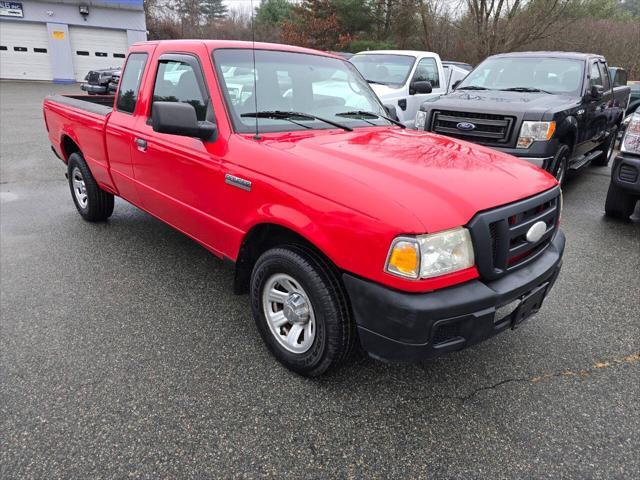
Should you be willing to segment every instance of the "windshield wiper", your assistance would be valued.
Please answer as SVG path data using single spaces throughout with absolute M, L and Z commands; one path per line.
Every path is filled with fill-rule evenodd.
M 455 89 L 458 90 L 489 90 L 485 87 L 474 85 L 468 85 L 470 86 L 465 86 L 457 88 Z
M 374 80 L 366 79 L 365 79 L 368 83 L 372 84 L 387 85 L 389 84 L 387 83 Z
M 245 117 L 277 119 L 292 121 L 294 118 L 320 121 L 322 122 L 347 131 L 353 131 L 352 128 L 337 122 L 313 115 L 305 113 L 275 110 L 273 111 L 264 111 L 241 114 L 240 117 Z
M 502 91 L 529 92 L 534 93 L 540 92 L 543 93 L 552 94 L 551 92 L 544 90 L 532 87 L 513 87 L 509 88 L 499 89 Z
M 406 128 L 406 126 L 400 122 L 389 117 L 372 112 L 358 110 L 360 111 L 351 111 L 338 113 L 334 114 L 337 116 L 359 118 L 365 121 L 367 120 L 361 117 L 377 118 L 381 118 L 401 127 L 402 128 Z

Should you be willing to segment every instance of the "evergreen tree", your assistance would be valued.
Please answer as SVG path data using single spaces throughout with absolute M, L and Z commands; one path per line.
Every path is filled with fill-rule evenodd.
M 199 0 L 199 10 L 201 16 L 205 22 L 209 22 L 220 19 L 225 17 L 227 13 L 227 6 L 223 2 L 223 0 Z

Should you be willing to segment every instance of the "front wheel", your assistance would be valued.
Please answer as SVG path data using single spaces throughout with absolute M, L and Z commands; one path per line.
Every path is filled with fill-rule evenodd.
M 592 165 L 597 166 L 607 166 L 609 163 L 614 152 L 618 129 L 616 128 L 611 130 L 606 142 L 602 145 L 602 153 L 592 161 Z
M 556 153 L 553 164 L 551 173 L 552 173 L 560 185 L 563 185 L 566 178 L 568 166 L 568 162 L 570 151 L 569 147 L 563 144 L 559 146 L 559 147 Z
M 337 275 L 324 259 L 309 249 L 297 245 L 270 249 L 260 256 L 252 272 L 250 293 L 253 316 L 262 338 L 275 357 L 290 370 L 306 376 L 318 376 L 338 366 L 347 359 L 355 342 L 355 326 L 350 314 L 345 294 Z
M 618 187 L 612 183 L 610 183 L 606 199 L 605 208 L 605 212 L 608 216 L 624 220 L 629 220 L 629 217 L 633 214 L 638 198 Z

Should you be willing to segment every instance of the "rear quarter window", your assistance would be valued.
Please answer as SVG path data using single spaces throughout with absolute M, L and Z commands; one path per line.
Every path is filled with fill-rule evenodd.
M 120 87 L 116 104 L 117 110 L 127 113 L 133 113 L 136 105 L 139 91 L 141 78 L 145 68 L 148 56 L 147 53 L 132 53 L 127 60 L 120 83 Z

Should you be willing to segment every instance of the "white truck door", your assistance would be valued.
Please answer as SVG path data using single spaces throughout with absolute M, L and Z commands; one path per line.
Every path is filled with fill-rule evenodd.
M 416 114 L 421 104 L 429 98 L 439 96 L 446 93 L 446 81 L 442 65 L 439 59 L 432 56 L 426 56 L 418 60 L 413 73 L 411 77 L 410 75 L 408 86 L 407 107 L 402 116 L 406 119 L 403 123 L 410 128 L 414 128 L 415 118 Z M 423 94 L 411 93 L 411 83 L 416 81 L 429 81 L 432 86 L 432 93 L 428 94 Z

